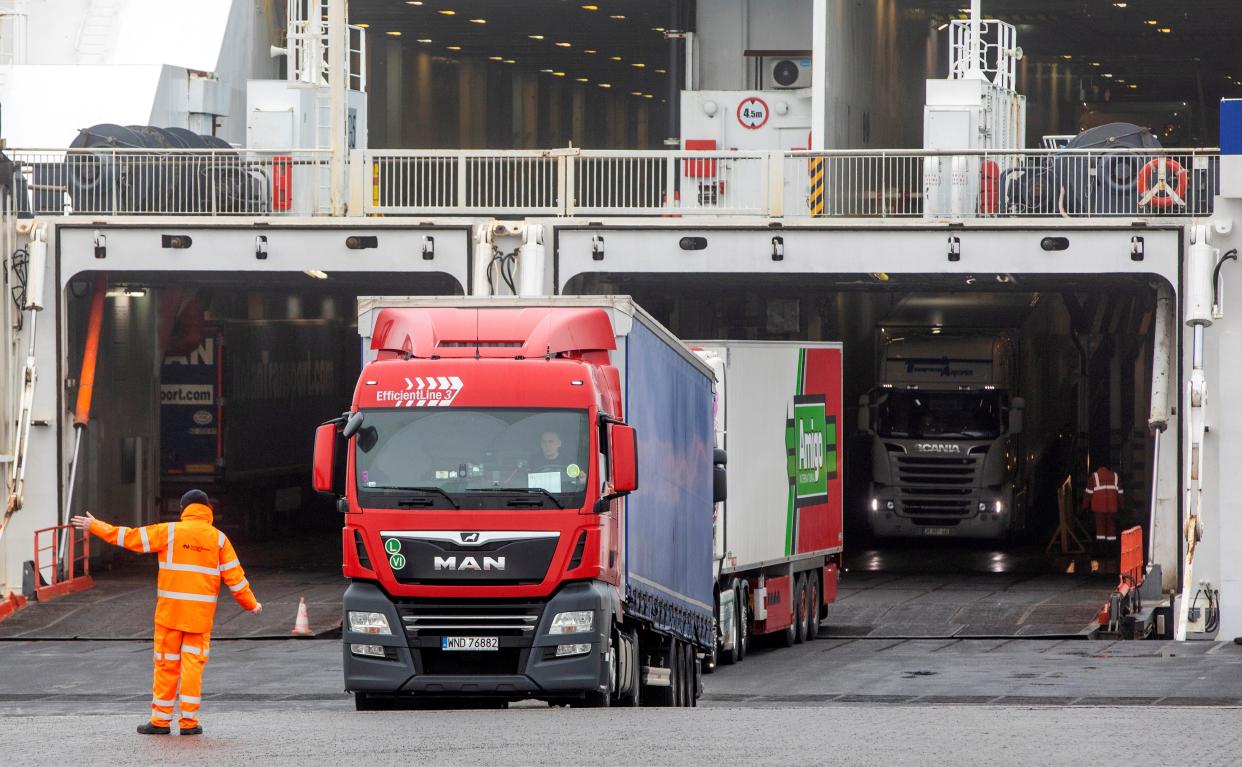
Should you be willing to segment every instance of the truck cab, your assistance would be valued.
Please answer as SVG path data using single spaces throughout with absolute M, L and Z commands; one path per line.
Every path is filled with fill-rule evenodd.
M 359 323 L 371 346 L 348 413 L 321 426 L 316 434 L 315 489 L 341 496 L 344 575 L 351 581 L 344 595 L 344 681 L 361 709 L 381 707 L 403 698 L 480 698 L 501 702 L 529 698 L 596 705 L 637 699 L 642 669 L 657 669 L 646 681 L 665 687 L 671 675 L 685 690 L 692 650 L 710 637 L 710 617 L 654 625 L 651 613 L 666 616 L 657 596 L 648 602 L 627 558 L 643 555 L 641 542 L 625 543 L 626 496 L 637 489 L 637 431 L 623 421 L 624 386 L 612 356 L 619 345 L 608 310 L 599 307 L 496 305 L 463 299 L 453 306 L 373 307 Z M 702 589 L 710 589 L 709 550 L 711 456 L 706 452 L 702 472 L 709 482 L 702 503 Z M 709 381 L 703 376 L 703 441 L 709 441 Z
M 1022 486 L 1018 436 L 1022 429 L 1023 400 L 1013 390 L 1014 341 L 1005 333 L 946 336 L 939 333 L 882 333 L 876 386 L 860 400 L 858 428 L 871 436 L 872 481 L 866 514 L 872 533 L 881 537 L 934 536 L 1004 540 L 1017 533 L 1023 523 L 1026 497 Z

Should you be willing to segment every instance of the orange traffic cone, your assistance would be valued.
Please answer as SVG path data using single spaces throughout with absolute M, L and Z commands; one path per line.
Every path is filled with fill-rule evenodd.
M 309 620 L 307 608 L 304 599 L 300 597 L 299 602 L 298 610 L 294 627 L 291 633 L 295 635 L 311 635 L 311 630 L 309 624 Z

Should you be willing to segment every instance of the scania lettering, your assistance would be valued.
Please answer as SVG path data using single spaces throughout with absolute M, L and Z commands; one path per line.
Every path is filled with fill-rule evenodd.
M 713 649 L 712 508 L 726 481 L 712 445 L 713 379 L 711 369 L 627 297 L 359 299 L 359 326 L 367 356 L 349 411 L 316 432 L 314 487 L 339 496 L 343 517 L 343 570 L 350 583 L 344 597 L 344 680 L 359 709 L 374 709 L 407 699 L 481 698 L 497 704 L 529 698 L 574 705 L 694 705 L 699 693 L 699 658 Z
M 784 646 L 816 637 L 825 606 L 835 599 L 842 546 L 842 347 L 835 343 L 732 341 L 696 341 L 688 343 L 712 369 L 717 379 L 716 445 L 726 450 L 729 462 L 745 468 L 727 474 L 727 497 L 718 506 L 714 529 L 714 562 L 717 575 L 714 595 L 717 631 L 715 660 L 730 664 L 744 659 L 753 636 L 769 634 Z

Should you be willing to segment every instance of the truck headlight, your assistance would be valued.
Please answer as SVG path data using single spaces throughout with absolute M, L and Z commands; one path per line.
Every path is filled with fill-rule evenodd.
M 574 634 L 590 632 L 593 627 L 593 611 L 587 611 L 557 612 L 551 623 L 549 634 L 553 635 Z
M 359 611 L 348 611 L 349 631 L 357 633 L 384 635 L 391 635 L 392 633 L 386 617 L 383 613 Z
M 555 657 L 562 657 L 585 654 L 591 651 L 591 644 L 562 644 L 557 646 Z
M 994 505 L 995 513 L 1000 514 L 1004 509 L 1003 501 L 997 500 Z

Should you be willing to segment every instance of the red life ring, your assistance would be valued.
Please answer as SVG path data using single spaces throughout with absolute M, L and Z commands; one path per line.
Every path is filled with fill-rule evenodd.
M 1140 197 L 1139 205 L 1165 209 L 1172 207 L 1175 203 L 1184 206 L 1189 175 L 1179 163 L 1171 158 L 1153 158 L 1143 166 L 1138 175 L 1137 186 Z M 1170 186 L 1165 177 L 1165 169 L 1172 174 L 1176 180 L 1174 185 Z

